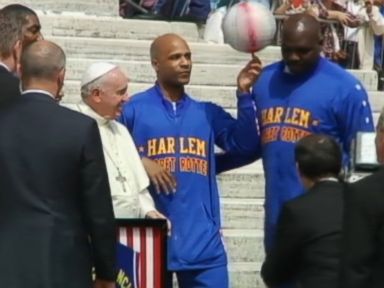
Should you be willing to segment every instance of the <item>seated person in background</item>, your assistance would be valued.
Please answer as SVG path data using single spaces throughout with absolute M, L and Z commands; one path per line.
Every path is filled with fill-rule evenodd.
M 378 79 L 379 77 L 378 86 L 378 90 L 384 91 L 384 45 L 383 47 L 384 36 L 377 36 L 376 34 L 374 41 L 374 68 L 378 73 Z M 379 12 L 383 17 L 384 15 L 384 1 L 382 0 L 374 0 L 374 5 L 378 7 Z M 372 13 L 375 19 L 374 13 L 373 9 Z
M 160 0 L 157 4 L 155 9 L 157 14 L 173 20 L 182 20 L 194 22 L 201 24 L 205 23 L 211 10 L 211 4 L 209 0 L 194 0 L 178 1 Z
M 188 0 L 184 1 L 178 0 L 173 1 L 169 0 L 120 0 L 120 16 L 127 18 L 131 18 L 147 20 L 155 20 L 178 21 L 193 22 L 197 24 L 200 37 L 202 37 L 206 21 L 211 10 L 211 2 L 208 0 Z
M 355 19 L 351 14 L 347 13 L 346 8 L 337 1 L 327 0 L 286 0 L 273 12 L 277 15 L 287 15 L 301 13 L 305 12 L 317 18 L 324 20 L 335 20 L 332 22 L 327 23 L 325 22 L 321 22 L 321 33 L 323 36 L 323 48 L 322 52 L 324 56 L 337 63 L 344 63 L 347 57 L 345 53 L 341 48 L 341 44 L 344 38 L 344 29 L 343 25 L 352 27 L 356 27 Z
M 65 104 L 66 107 L 84 114 L 92 118 L 97 122 L 101 136 L 113 203 L 116 218 L 136 218 L 140 217 L 157 218 L 166 218 L 155 209 L 153 200 L 147 189 L 149 185 L 149 180 L 142 164 L 134 143 L 127 129 L 114 119 L 120 115 L 123 104 L 127 99 L 128 78 L 118 66 L 108 63 L 101 62 L 92 64 L 84 74 L 81 83 L 81 91 L 82 101 L 77 104 Z
M 284 0 L 281 4 L 274 12 L 277 15 L 286 15 L 307 12 L 311 14 L 315 14 L 312 11 L 312 5 L 311 1 L 307 0 L 300 1 L 292 0 Z
M 233 5 L 238 3 L 242 1 L 240 0 L 212 0 L 211 2 L 215 4 L 216 8 L 224 7 L 224 6 L 228 8 Z M 250 2 L 253 2 L 262 4 L 268 8 L 271 8 L 271 1 L 267 0 L 250 0 Z
M 374 43 L 375 41 L 374 56 L 374 69 L 378 71 L 379 71 L 383 70 L 384 64 L 384 59 L 383 54 L 384 56 L 383 43 L 383 33 L 380 34 L 380 37 L 376 32 L 375 34 L 375 38 Z M 384 0 L 373 0 L 372 13 L 371 12 L 372 18 L 375 22 L 377 20 L 375 19 L 383 18 L 384 14 Z M 367 7 L 368 11 L 369 7 Z
M 375 46 L 375 36 L 380 36 L 384 34 L 384 18 L 381 14 L 379 8 L 373 0 L 367 0 L 364 4 L 350 0 L 347 3 L 347 8 L 349 12 L 356 16 L 358 28 L 345 28 L 346 36 L 346 44 L 350 43 L 354 43 L 356 53 L 355 58 L 352 64 L 358 64 L 356 65 L 349 65 L 345 68 L 370 70 L 374 68 Z M 346 50 L 350 55 L 354 52 Z
M 119 13 L 121 17 L 126 18 L 134 17 L 135 16 L 144 13 L 145 16 L 145 12 L 146 10 L 148 14 L 153 16 L 152 13 L 158 1 L 159 0 L 134 0 L 128 1 L 124 0 L 120 0 L 119 3 Z
M 308 191 L 295 199 L 289 201 L 284 205 L 279 220 L 275 245 L 267 254 L 261 270 L 261 276 L 268 287 L 273 287 L 290 282 L 295 283 L 301 288 L 337 288 L 340 247 L 343 207 L 343 190 L 344 186 L 338 179 L 342 163 L 342 155 L 340 146 L 333 138 L 320 134 L 313 134 L 303 138 L 297 142 L 295 149 L 295 159 L 302 182 Z

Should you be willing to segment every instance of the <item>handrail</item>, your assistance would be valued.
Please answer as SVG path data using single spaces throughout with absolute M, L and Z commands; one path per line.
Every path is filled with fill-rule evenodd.
M 276 20 L 276 28 L 275 43 L 276 45 L 280 45 L 281 43 L 281 27 L 283 20 L 287 19 L 290 15 L 274 14 L 274 16 Z M 340 23 L 336 20 L 332 20 L 322 19 L 317 17 L 317 20 L 322 23 L 325 23 L 330 25 L 332 24 L 336 24 Z
M 335 20 L 324 19 L 317 17 L 317 20 L 322 23 L 335 24 L 341 23 L 339 21 Z M 289 17 L 291 15 L 275 14 L 274 13 L 274 17 L 278 20 L 283 20 Z

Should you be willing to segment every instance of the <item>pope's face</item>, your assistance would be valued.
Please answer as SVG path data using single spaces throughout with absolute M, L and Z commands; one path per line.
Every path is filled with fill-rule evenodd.
M 123 104 L 127 101 L 128 97 L 127 88 L 128 90 L 128 79 L 124 73 L 119 69 L 115 69 L 107 74 L 102 86 L 100 87 L 99 102 L 99 111 L 102 116 L 109 119 L 115 119 L 121 115 L 122 109 Z

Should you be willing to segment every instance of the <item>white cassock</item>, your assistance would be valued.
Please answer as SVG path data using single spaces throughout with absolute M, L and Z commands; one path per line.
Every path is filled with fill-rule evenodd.
M 133 140 L 126 127 L 114 120 L 107 120 L 98 114 L 83 101 L 78 104 L 63 104 L 63 106 L 84 114 L 96 120 L 100 132 L 107 169 L 115 214 L 116 218 L 134 218 L 143 217 L 150 211 L 155 210 L 154 203 L 152 198 L 147 189 L 149 185 L 149 179 L 145 171 Z

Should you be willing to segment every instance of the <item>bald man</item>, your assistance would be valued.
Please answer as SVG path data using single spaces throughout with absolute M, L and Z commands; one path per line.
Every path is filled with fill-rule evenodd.
M 164 34 L 153 41 L 150 51 L 152 64 L 157 76 L 157 82 L 153 87 L 132 97 L 125 105 L 120 119 L 131 132 L 151 181 L 150 191 L 155 201 L 156 208 L 172 222 L 172 232 L 168 242 L 168 264 L 169 276 L 175 272 L 180 288 L 206 287 L 228 288 L 227 259 L 220 233 L 221 226 L 219 196 L 217 187 L 214 148 L 215 143 L 225 151 L 245 156 L 252 155 L 256 152 L 258 138 L 255 121 L 256 114 L 249 90 L 261 71 L 260 61 L 256 58 L 248 63 L 238 76 L 237 85 L 238 120 L 236 120 L 222 108 L 212 103 L 196 101 L 184 92 L 184 86 L 189 83 L 192 67 L 191 52 L 187 43 L 176 34 Z M 172 287 L 172 281 L 169 277 L 167 287 Z
M 91 118 L 57 105 L 55 98 L 62 88 L 65 74 L 65 55 L 62 49 L 52 42 L 42 40 L 29 45 L 23 52 L 21 59 L 21 67 L 22 95 L 6 108 L 0 111 L 0 170 L 3 174 L 0 179 L 0 282 L 2 287 L 20 288 L 25 287 L 54 288 L 92 288 L 92 266 L 95 267 L 96 280 L 93 287 L 102 288 L 115 288 L 116 235 L 112 203 L 100 137 L 96 122 Z
M 357 79 L 338 66 L 321 57 L 322 41 L 319 24 L 315 18 L 307 14 L 297 14 L 288 18 L 283 24 L 281 49 L 283 60 L 268 66 L 264 68 L 259 78 L 253 87 L 252 93 L 257 109 L 257 115 L 261 137 L 261 153 L 263 161 L 266 182 L 265 225 L 265 243 L 267 251 L 273 246 L 277 220 L 282 206 L 285 202 L 302 194 L 304 190 L 298 175 L 294 159 L 294 151 L 295 143 L 307 134 L 320 133 L 332 136 L 342 145 L 344 160 L 344 166 L 348 166 L 351 142 L 357 131 L 373 131 L 372 114 L 365 89 Z

